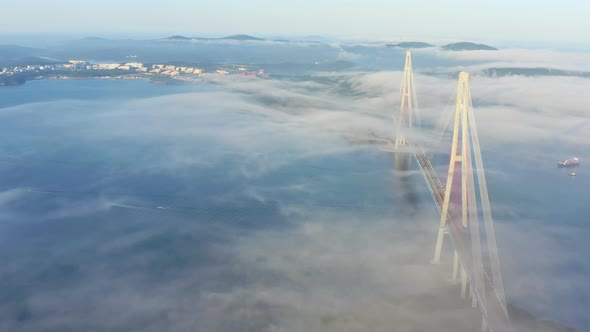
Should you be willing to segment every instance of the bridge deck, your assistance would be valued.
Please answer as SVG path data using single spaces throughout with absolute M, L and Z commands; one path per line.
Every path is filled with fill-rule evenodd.
M 486 319 L 490 327 L 490 329 L 497 332 L 509 330 L 509 325 L 506 306 L 494 290 L 493 280 L 485 268 L 481 267 L 483 271 L 483 287 L 477 287 L 474 277 L 474 270 L 473 257 L 469 247 L 471 242 L 470 234 L 450 207 L 447 219 L 447 229 L 457 252 L 462 265 L 467 273 L 468 279 L 472 285 L 482 314 Z M 444 200 L 445 189 L 429 159 L 424 152 L 416 152 L 415 157 L 423 174 L 439 212 L 441 213 Z

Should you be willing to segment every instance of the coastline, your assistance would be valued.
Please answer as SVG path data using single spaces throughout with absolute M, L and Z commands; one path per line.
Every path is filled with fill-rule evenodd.
M 209 83 L 213 82 L 217 79 L 229 77 L 236 80 L 243 79 L 253 79 L 253 78 L 237 75 L 214 75 L 203 77 L 199 76 L 193 77 L 177 76 L 179 77 L 169 76 L 152 75 L 150 74 L 146 75 L 128 74 L 130 75 L 108 76 L 39 76 L 23 80 L 9 81 L 9 85 L 4 82 L 0 82 L 0 88 L 3 87 L 20 86 L 25 84 L 29 81 L 58 80 L 144 80 L 159 85 L 184 85 L 204 83 Z M 269 79 L 266 75 L 265 79 Z
M 28 81 L 61 80 L 73 80 L 71 81 L 80 80 L 135 80 L 139 81 L 141 80 L 148 81 L 155 84 L 162 85 L 169 85 L 188 84 L 197 83 L 197 80 L 183 80 L 172 78 L 165 79 L 167 78 L 160 79 L 159 77 L 147 76 L 137 77 L 139 76 L 75 76 L 77 77 L 69 76 L 39 76 L 41 77 L 36 77 L 22 81 L 18 81 L 13 83 L 7 84 L 0 82 L 0 87 L 12 87 L 25 85 Z

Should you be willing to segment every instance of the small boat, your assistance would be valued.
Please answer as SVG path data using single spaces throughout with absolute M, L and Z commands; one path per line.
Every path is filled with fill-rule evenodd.
M 569 176 L 576 176 L 576 173 L 574 172 L 570 173 L 569 172 Z

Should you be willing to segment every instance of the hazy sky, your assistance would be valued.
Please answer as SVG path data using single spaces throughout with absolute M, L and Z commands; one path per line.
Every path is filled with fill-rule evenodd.
M 172 33 L 200 35 L 245 33 L 263 35 L 298 35 L 321 34 L 346 37 L 425 38 L 469 38 L 479 40 L 535 40 L 577 42 L 584 42 L 590 34 L 590 2 L 581 0 L 496 0 L 492 1 L 474 0 L 417 0 L 405 1 L 365 0 L 361 1 L 333 0 L 301 0 L 297 1 L 263 0 L 55 0 L 4 0 L 2 7 L 3 16 L 0 22 L 0 31 L 4 33 L 31 32 L 119 33 Z

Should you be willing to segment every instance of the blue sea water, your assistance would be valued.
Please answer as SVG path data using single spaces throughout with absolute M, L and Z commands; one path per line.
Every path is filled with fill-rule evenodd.
M 126 291 L 125 287 L 149 288 L 190 274 L 199 278 L 190 288 L 196 295 L 203 290 L 222 289 L 249 282 L 250 276 L 239 271 L 208 278 L 211 267 L 236 264 L 220 247 L 230 246 L 235 236 L 267 229 L 288 229 L 300 220 L 285 213 L 284 207 L 298 208 L 301 215 L 334 210 L 360 220 L 389 219 L 394 223 L 415 213 L 413 206 L 432 219 L 432 236 L 437 228 L 436 212 L 420 175 L 413 175 L 400 185 L 393 170 L 393 158 L 371 145 L 354 146 L 336 135 L 313 132 L 301 127 L 291 132 L 278 120 L 241 110 L 239 106 L 212 113 L 208 108 L 222 101 L 195 103 L 190 98 L 225 92 L 222 88 L 198 86 L 162 86 L 143 81 L 109 80 L 72 80 L 64 81 L 32 81 L 22 86 L 0 88 L 0 221 L 0 257 L 4 263 L 0 269 L 0 322 L 0 326 L 27 332 L 54 316 L 97 311 L 97 317 L 109 317 L 99 300 L 101 292 Z M 558 320 L 585 329 L 590 323 L 585 308 L 590 307 L 590 264 L 586 256 L 590 209 L 586 201 L 590 179 L 583 165 L 575 178 L 556 168 L 557 160 L 580 152 L 583 146 L 567 147 L 551 144 L 499 146 L 482 140 L 491 200 L 495 207 L 500 255 L 505 267 L 505 282 L 509 301 L 545 318 Z M 40 330 L 79 330 L 85 327 L 82 317 L 64 325 L 46 325 Z M 158 318 L 143 313 L 124 327 L 133 330 Z M 256 128 L 256 124 L 275 136 L 239 131 L 241 127 Z M 181 104 L 183 112 L 173 110 Z
M 310 210 L 316 207 L 367 215 L 393 216 L 393 209 L 387 202 L 392 196 L 392 187 L 382 178 L 390 178 L 391 156 L 370 149 L 350 150 L 343 139 L 325 136 L 326 142 L 315 145 L 343 151 L 306 157 L 298 156 L 300 149 L 284 145 L 270 152 L 253 150 L 242 151 L 224 142 L 242 126 L 254 123 L 282 125 L 271 120 L 236 109 L 211 113 L 206 110 L 208 106 L 181 101 L 188 95 L 198 96 L 219 92 L 217 88 L 194 86 L 159 86 L 144 81 L 104 80 L 72 80 L 68 81 L 34 81 L 22 86 L 0 89 L 0 170 L 3 211 L 0 216 L 0 255 L 5 263 L 1 269 L 0 326 L 14 330 L 53 330 L 44 323 L 69 311 L 71 320 L 57 326 L 63 331 L 84 329 L 79 313 L 105 309 L 94 292 L 111 294 L 119 288 L 152 287 L 220 265 L 232 266 L 232 261 L 216 248 L 230 243 L 236 235 L 263 229 L 287 227 L 293 222 L 280 210 L 284 203 Z M 248 276 L 235 272 L 219 276 L 199 278 L 192 291 L 229 288 L 247 282 Z M 133 329 L 146 319 L 130 310 L 128 322 L 111 328 L 123 330 Z M 295 134 L 275 132 L 275 137 L 261 137 L 283 143 L 300 139 Z M 37 299 L 44 296 L 60 304 L 38 304 Z M 112 279 L 112 288 L 96 282 L 96 278 Z M 244 132 L 237 140 L 260 140 Z M 182 100 L 167 109 L 162 107 L 178 98 Z M 185 111 L 176 114 L 172 108 L 183 105 Z M 217 134 L 207 136 L 201 133 L 212 128 Z M 85 300 L 76 299 L 92 288 Z M 168 98 L 166 102 L 152 102 L 161 97 Z M 105 327 L 101 317 L 95 325 Z M 302 186 L 302 190 L 291 190 L 291 186 Z M 250 158 L 249 153 L 257 153 L 260 157 Z M 153 328 L 167 328 L 154 323 Z M 174 311 L 172 306 L 163 312 Z

